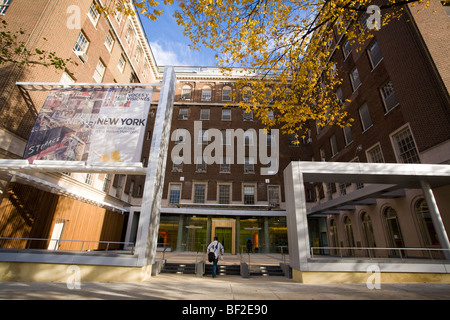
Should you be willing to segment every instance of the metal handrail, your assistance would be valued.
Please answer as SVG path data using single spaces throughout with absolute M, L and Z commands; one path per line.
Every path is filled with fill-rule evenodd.
M 377 247 L 311 247 L 310 250 L 311 258 L 314 258 L 314 250 L 318 250 L 322 249 L 327 250 L 334 250 L 339 251 L 341 258 L 343 257 L 342 252 L 344 250 L 354 250 L 356 253 L 356 250 L 367 250 L 369 259 L 372 259 L 371 252 L 373 250 L 379 250 L 398 251 L 400 259 L 404 260 L 403 259 L 402 251 L 428 251 L 431 260 L 433 260 L 432 251 L 442 252 L 446 251 L 450 251 L 450 249 L 434 248 L 420 248 L 398 247 L 393 248 L 391 247 L 381 247 L 383 248 Z M 407 258 L 406 254 L 404 258 Z
M 84 245 L 84 243 L 92 243 L 107 244 L 105 251 L 108 252 L 110 243 L 111 244 L 125 244 L 123 245 L 131 244 L 132 246 L 131 250 L 130 250 L 133 254 L 134 250 L 134 242 L 122 242 L 112 241 L 90 240 L 78 240 L 58 239 L 36 238 L 25 238 L 5 237 L 0 237 L 0 248 L 3 248 L 3 246 L 6 240 L 15 240 L 38 241 L 54 241 L 56 242 L 55 249 L 52 251 L 56 251 L 58 247 L 58 243 L 63 242 L 81 242 L 82 244 L 81 249 L 79 250 L 72 250 L 75 251 L 83 251 Z M 30 245 L 28 245 L 27 248 L 28 250 Z M 17 248 L 15 249 L 19 249 L 21 248 Z

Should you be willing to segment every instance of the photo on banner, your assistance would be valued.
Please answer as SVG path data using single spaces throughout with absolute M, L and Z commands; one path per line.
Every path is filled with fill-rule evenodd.
M 32 130 L 25 149 L 23 157 L 31 163 L 36 160 L 84 161 L 88 163 L 99 162 L 140 162 L 141 156 L 141 148 L 144 137 L 148 114 L 153 92 L 152 88 L 73 88 L 54 90 L 50 91 L 40 111 Z

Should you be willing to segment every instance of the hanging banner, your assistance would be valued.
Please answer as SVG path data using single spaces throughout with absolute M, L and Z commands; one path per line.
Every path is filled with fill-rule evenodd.
M 146 124 L 153 92 L 152 88 L 82 88 L 66 90 L 51 90 L 38 116 L 27 143 L 23 157 L 31 162 L 35 160 L 53 160 L 99 162 L 140 162 L 142 145 L 145 134 Z

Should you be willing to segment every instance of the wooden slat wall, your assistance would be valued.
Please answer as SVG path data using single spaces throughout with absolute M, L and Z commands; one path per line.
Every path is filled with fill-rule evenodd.
M 61 239 L 66 240 L 113 241 L 121 242 L 123 225 L 126 220 L 124 215 L 76 200 L 42 191 L 29 186 L 12 183 L 0 206 L 0 236 L 5 237 L 28 238 L 50 238 L 52 234 L 54 225 L 61 220 L 66 220 L 65 228 Z M 91 243 L 73 242 L 62 241 L 59 250 L 102 250 L 106 248 L 106 244 Z M 49 246 L 47 241 L 31 242 L 15 240 L 3 242 L 3 248 L 40 248 L 45 249 Z M 110 245 L 109 249 L 117 249 L 120 245 Z

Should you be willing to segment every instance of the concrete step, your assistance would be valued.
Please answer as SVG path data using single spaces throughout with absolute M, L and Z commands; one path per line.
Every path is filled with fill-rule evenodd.
M 174 263 L 165 263 L 163 269 L 162 267 L 161 273 L 184 274 L 195 274 L 195 264 Z
M 250 265 L 249 268 L 249 272 L 250 276 L 284 276 L 284 272 L 280 266 L 268 265 Z
M 224 265 L 218 264 L 217 269 L 217 274 L 220 275 L 240 275 L 240 265 Z M 213 264 L 208 262 L 205 266 L 205 275 L 212 275 Z

